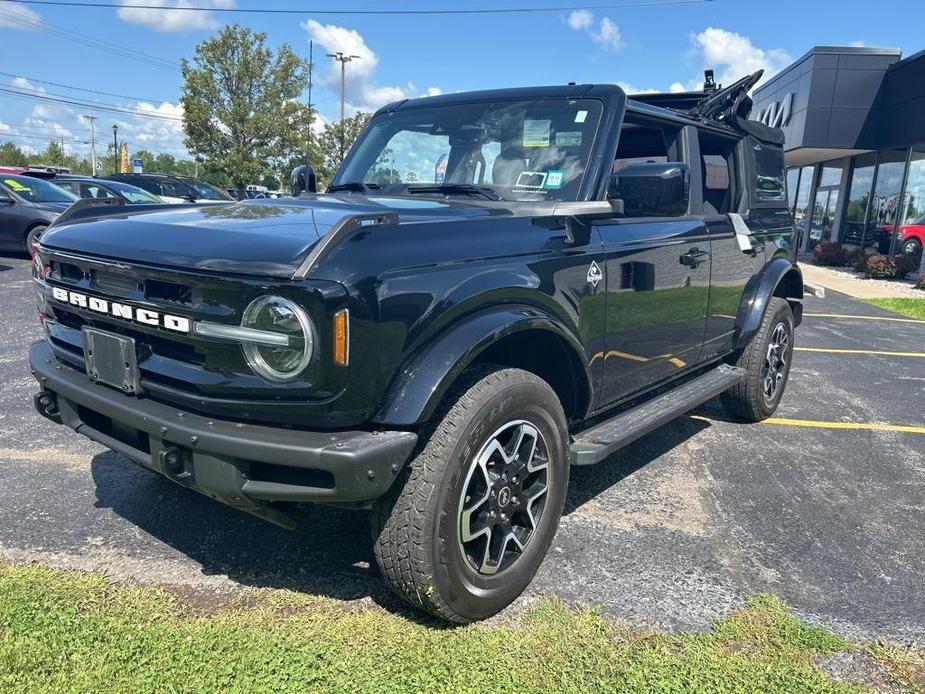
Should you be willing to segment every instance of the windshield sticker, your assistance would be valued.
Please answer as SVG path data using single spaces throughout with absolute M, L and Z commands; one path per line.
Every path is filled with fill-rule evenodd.
M 574 122 L 579 124 L 585 122 L 588 114 L 588 110 L 579 110 L 576 114 Z
M 5 179 L 4 182 L 7 185 L 13 190 L 19 192 L 28 191 L 31 189 L 19 182 L 13 179 Z
M 538 189 L 542 189 L 546 181 L 547 175 L 545 172 L 540 172 L 522 171 L 518 176 L 515 187 L 519 188 Z
M 581 145 L 582 141 L 582 131 L 567 131 L 565 132 L 557 132 L 555 138 L 555 143 L 557 147 L 576 147 Z
M 523 147 L 550 147 L 550 132 L 551 120 L 524 120 L 523 133 Z
M 558 170 L 551 170 L 546 173 L 546 179 L 544 185 L 545 189 L 560 189 L 562 186 L 564 178 L 564 171 Z

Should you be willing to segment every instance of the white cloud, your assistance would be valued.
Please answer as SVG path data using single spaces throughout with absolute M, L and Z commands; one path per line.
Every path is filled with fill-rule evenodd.
M 121 6 L 117 11 L 119 18 L 128 23 L 142 25 L 163 32 L 182 32 L 198 30 L 211 30 L 220 26 L 213 13 L 206 11 L 193 11 L 178 9 L 159 9 Z M 205 0 L 193 4 L 187 0 L 149 0 L 145 3 L 167 8 L 197 7 L 216 8 L 230 8 L 235 6 L 234 0 Z M 131 4 L 131 0 L 121 0 L 122 5 Z
M 572 11 L 568 16 L 566 22 L 571 29 L 586 33 L 592 41 L 606 50 L 617 51 L 623 48 L 625 44 L 618 25 L 607 17 L 602 18 L 596 25 L 593 13 L 584 9 Z
M 849 45 L 852 47 L 866 47 L 870 45 L 870 44 L 863 40 L 854 40 L 856 41 L 852 41 Z
M 442 89 L 438 87 L 429 87 L 424 94 L 427 96 L 435 96 L 439 95 L 443 93 Z
M 578 10 L 572 11 L 568 17 L 567 22 L 570 28 L 577 31 L 588 29 L 593 23 L 593 15 L 590 11 L 582 9 L 583 10 Z
M 345 64 L 347 110 L 351 113 L 358 111 L 371 111 L 391 102 L 419 95 L 419 90 L 410 82 L 402 86 L 393 85 L 385 86 L 377 84 L 374 79 L 379 62 L 378 56 L 366 43 L 362 35 L 355 30 L 335 25 L 324 25 L 312 19 L 300 24 L 313 41 L 321 46 L 326 53 L 342 53 L 346 56 L 358 56 Z M 324 58 L 331 63 L 326 74 L 319 81 L 323 86 L 339 94 L 340 85 L 341 67 L 339 62 L 329 58 Z M 429 87 L 425 93 L 431 95 L 442 93 L 439 87 Z
M 3 2 L 0 6 L 0 27 L 26 30 L 37 29 L 41 18 L 36 12 L 25 6 L 16 2 Z
M 696 53 L 700 56 L 704 68 L 714 69 L 716 73 L 716 80 L 726 86 L 760 69 L 765 71 L 762 82 L 767 80 L 777 72 L 792 62 L 792 58 L 782 49 L 763 49 L 754 45 L 748 37 L 720 28 L 710 27 L 692 37 Z M 698 89 L 702 82 L 698 80 Z
M 683 92 L 688 91 L 688 87 L 686 87 L 682 82 L 676 81 L 671 84 L 668 91 L 671 93 L 679 93 Z

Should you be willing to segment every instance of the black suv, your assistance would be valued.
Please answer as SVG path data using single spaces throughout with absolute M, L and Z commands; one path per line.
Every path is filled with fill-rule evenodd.
M 720 92 L 628 98 L 617 85 L 581 85 L 454 94 L 396 102 L 375 113 L 325 194 L 150 212 L 129 208 L 75 209 L 46 232 L 34 263 L 46 340 L 33 346 L 29 357 L 41 390 L 34 399 L 37 411 L 194 490 L 277 524 L 293 527 L 302 501 L 371 510 L 375 555 L 385 578 L 407 601 L 451 622 L 484 619 L 507 605 L 528 585 L 550 545 L 563 508 L 571 466 L 601 462 L 622 446 L 715 396 L 741 421 L 758 421 L 776 411 L 790 370 L 794 329 L 801 317 L 802 279 L 794 258 L 794 228 L 786 200 L 781 132 L 747 119 L 754 76 Z M 295 192 L 314 176 L 300 166 Z
M 169 202 L 231 202 L 234 200 L 227 193 L 216 187 L 194 178 L 181 176 L 170 176 L 162 174 L 141 174 L 128 173 L 108 175 L 107 178 L 114 181 L 121 181 L 137 187 L 156 195 Z

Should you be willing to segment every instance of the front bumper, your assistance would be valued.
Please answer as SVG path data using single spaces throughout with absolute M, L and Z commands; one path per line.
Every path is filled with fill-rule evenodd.
M 40 414 L 112 449 L 139 464 L 231 506 L 280 522 L 267 502 L 281 501 L 296 502 L 307 501 L 361 506 L 387 492 L 417 443 L 416 433 L 403 431 L 306 431 L 211 419 L 147 399 L 125 394 L 95 382 L 79 371 L 59 363 L 47 342 L 34 343 L 30 350 L 30 366 L 42 389 L 35 397 L 35 406 Z

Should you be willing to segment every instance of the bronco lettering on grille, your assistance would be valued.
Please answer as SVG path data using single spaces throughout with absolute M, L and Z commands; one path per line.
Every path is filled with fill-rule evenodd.
M 57 301 L 95 312 L 173 331 L 183 333 L 190 333 L 190 320 L 184 317 L 168 314 L 163 314 L 153 310 L 135 307 L 131 305 L 107 300 L 68 290 L 58 287 L 52 287 L 52 297 Z

